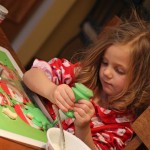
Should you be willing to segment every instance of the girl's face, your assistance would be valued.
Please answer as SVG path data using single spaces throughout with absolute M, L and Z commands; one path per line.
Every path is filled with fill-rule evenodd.
M 101 83 L 102 84 L 103 92 L 108 96 L 114 96 L 118 94 L 123 90 L 125 85 L 127 81 L 127 75 L 129 68 L 130 49 L 129 45 L 123 46 L 125 45 L 112 45 L 105 51 L 102 62 L 100 68 L 99 74 Z

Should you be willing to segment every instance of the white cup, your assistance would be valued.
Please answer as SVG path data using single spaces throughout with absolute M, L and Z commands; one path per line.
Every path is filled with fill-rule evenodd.
M 60 142 L 62 142 L 60 129 L 59 128 L 55 128 L 56 127 L 52 128 L 49 128 L 47 132 L 47 136 L 48 140 L 46 147 L 46 150 L 61 150 L 60 147 Z M 64 131 L 65 141 L 65 150 L 91 150 L 87 145 L 78 138 L 70 133 L 66 131 Z
M 3 22 L 3 21 L 8 13 L 8 11 L 4 6 L 0 5 L 0 23 Z

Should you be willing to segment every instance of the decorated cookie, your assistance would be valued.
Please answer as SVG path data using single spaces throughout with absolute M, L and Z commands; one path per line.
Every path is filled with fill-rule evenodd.
M 2 112 L 10 118 L 14 120 L 17 118 L 17 114 L 13 112 L 8 108 L 4 108 L 3 107 Z
M 47 130 L 49 127 L 53 127 L 54 125 L 47 120 L 49 119 L 47 119 L 39 108 L 27 106 L 27 108 L 23 110 L 23 111 L 29 119 L 31 119 L 34 124 L 43 130 Z

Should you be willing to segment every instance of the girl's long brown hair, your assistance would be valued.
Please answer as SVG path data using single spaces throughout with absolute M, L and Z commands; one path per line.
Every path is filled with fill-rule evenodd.
M 93 45 L 84 53 L 83 53 L 80 61 L 81 69 L 79 73 L 77 73 L 76 81 L 82 83 L 83 83 L 89 87 L 94 90 L 97 86 L 101 90 L 101 84 L 99 78 L 99 72 L 101 61 L 106 49 L 110 46 L 116 44 L 124 45 L 129 44 L 131 48 L 131 57 L 130 70 L 128 74 L 128 79 L 126 88 L 109 103 L 110 107 L 118 110 L 131 109 L 139 114 L 147 107 L 150 102 L 150 25 L 149 23 L 138 18 L 134 21 L 128 20 L 130 21 L 124 21 L 119 25 L 115 27 L 110 28 L 103 36 Z

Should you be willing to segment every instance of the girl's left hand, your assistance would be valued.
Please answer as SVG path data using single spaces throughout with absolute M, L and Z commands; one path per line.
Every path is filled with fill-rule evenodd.
M 77 102 L 79 103 L 75 103 L 74 107 L 73 111 L 74 109 L 75 122 L 74 122 L 77 127 L 81 128 L 87 125 L 87 123 L 88 125 L 95 112 L 95 110 L 93 104 L 89 101 L 83 99 L 79 101 Z

